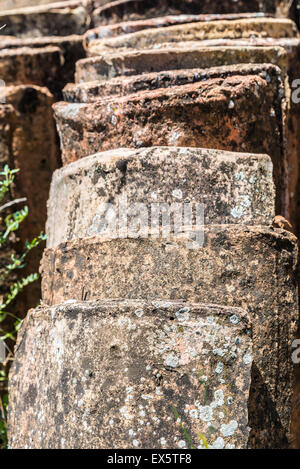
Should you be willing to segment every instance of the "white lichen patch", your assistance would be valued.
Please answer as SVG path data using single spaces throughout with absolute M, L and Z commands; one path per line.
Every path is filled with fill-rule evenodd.
M 236 420 L 231 420 L 229 424 L 222 424 L 220 430 L 224 437 L 226 437 L 233 436 L 238 427 L 238 424 Z
M 218 437 L 210 447 L 212 449 L 224 449 L 225 445 L 225 442 L 223 438 L 222 437 Z
M 205 406 L 200 405 L 198 406 L 199 412 L 199 418 L 204 422 L 210 422 L 214 420 L 213 412 L 213 408 L 209 405 Z
M 189 320 L 190 317 L 189 312 L 189 308 L 183 308 L 181 309 L 175 313 L 176 316 L 178 320 L 179 321 L 181 322 Z
M 243 356 L 243 360 L 244 364 L 246 364 L 247 365 L 252 363 L 252 356 L 250 354 L 246 354 Z
M 182 191 L 180 189 L 176 189 L 172 191 L 172 196 L 177 199 L 181 200 L 183 196 Z
M 221 389 L 214 391 L 214 395 L 215 401 L 217 406 L 223 406 L 224 402 L 224 394 L 222 389 Z
M 135 311 L 135 315 L 140 318 L 144 315 L 144 311 L 141 309 L 139 309 Z
M 230 316 L 230 322 L 233 324 L 237 324 L 239 323 L 239 319 L 237 315 L 234 315 Z
M 218 362 L 216 369 L 217 370 L 215 370 L 217 374 L 221 374 L 222 373 L 224 368 L 224 364 L 222 362 Z
M 172 368 L 176 368 L 179 364 L 179 360 L 177 356 L 173 353 L 172 353 L 168 355 L 165 360 L 165 365 Z

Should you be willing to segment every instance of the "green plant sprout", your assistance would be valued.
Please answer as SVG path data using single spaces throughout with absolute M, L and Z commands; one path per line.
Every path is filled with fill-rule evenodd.
M 171 406 L 172 411 L 175 417 L 177 422 L 179 422 L 180 428 L 183 435 L 183 436 L 191 449 L 195 449 L 195 447 L 192 441 L 192 439 L 182 422 L 179 414 L 177 410 L 174 406 Z M 198 436 L 198 437 L 203 446 L 204 449 L 209 449 L 209 444 L 207 438 L 200 432 L 199 431 Z
M 13 359 L 13 353 L 10 349 L 7 340 L 15 341 L 17 334 L 22 322 L 21 318 L 9 311 L 8 308 L 24 288 L 36 281 L 39 277 L 37 273 L 33 273 L 16 281 L 11 280 L 7 294 L 0 298 L 0 340 L 3 342 L 8 353 L 4 362 L 0 362 L 0 449 L 7 449 L 7 417 L 8 395 L 8 372 L 9 364 Z M 26 241 L 23 253 L 19 255 L 12 254 L 7 265 L 1 267 L 0 280 L 0 285 L 3 285 L 5 281 L 9 283 L 12 273 L 25 267 L 26 263 L 26 258 L 31 250 L 35 248 L 47 238 L 42 232 L 38 237 L 34 238 L 31 242 Z M 0 231 L 0 248 L 4 249 L 9 242 L 11 234 L 17 231 L 28 215 L 28 207 L 26 206 L 21 209 L 8 214 L 1 222 L 3 227 Z M 14 181 L 18 169 L 11 170 L 6 164 L 0 174 L 0 204 L 4 201 L 5 197 L 9 192 Z M 0 213 L 9 209 L 14 205 L 26 201 L 26 198 L 15 199 L 0 206 Z M 7 325 L 3 329 L 6 320 L 11 320 L 12 323 L 11 330 L 7 330 Z

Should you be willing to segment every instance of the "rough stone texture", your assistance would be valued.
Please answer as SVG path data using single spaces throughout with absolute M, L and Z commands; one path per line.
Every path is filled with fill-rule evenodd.
M 204 206 L 205 224 L 240 223 L 252 225 L 271 224 L 274 216 L 274 192 L 271 161 L 268 156 L 233 153 L 211 150 L 160 147 L 151 149 L 134 150 L 122 149 L 94 155 L 75 162 L 55 172 L 52 182 L 48 204 L 47 247 L 55 247 L 62 242 L 97 235 L 101 217 L 105 214 L 103 204 L 111 203 L 117 208 L 120 200 L 126 197 L 128 206 L 141 202 L 150 212 L 152 203 L 182 204 L 195 202 Z
M 282 109 L 284 102 L 284 88 L 280 80 L 280 69 L 274 75 L 262 74 L 243 76 L 235 75 L 209 79 L 202 82 L 151 91 L 143 91 L 128 96 L 103 99 L 91 104 L 58 103 L 54 106 L 58 129 L 61 140 L 62 156 L 64 164 L 100 151 L 123 147 L 174 146 L 189 146 L 246 152 L 265 153 L 271 156 L 274 166 L 274 176 L 277 192 L 277 210 L 284 215 L 285 199 L 285 156 L 284 127 Z M 256 109 L 260 109 L 259 116 Z
M 7 105 L 0 105 L 0 114 L 5 113 L 4 127 L 0 126 L 1 138 L 2 136 L 1 128 L 4 128 L 5 139 L 1 141 L 0 161 L 9 164 L 11 168 L 20 168 L 20 172 L 17 178 L 13 196 L 18 197 L 26 197 L 29 210 L 29 217 L 20 227 L 20 234 L 23 241 L 32 239 L 45 229 L 46 213 L 46 204 L 48 196 L 52 173 L 58 166 L 58 147 L 54 122 L 51 107 L 54 101 L 53 97 L 47 89 L 33 86 L 28 86 L 6 87 L 6 99 Z M 43 247 L 33 250 L 24 273 L 31 273 L 37 271 Z M 31 288 L 30 299 L 26 297 L 27 292 L 24 293 L 24 301 L 27 306 L 38 302 L 40 298 L 40 288 L 38 283 Z
M 85 54 L 82 43 L 82 36 L 76 35 L 62 37 L 50 37 L 21 39 L 9 36 L 4 40 L 0 40 L 0 57 L 6 57 L 7 65 L 9 68 L 8 73 L 0 63 L 0 66 L 3 70 L 3 78 L 7 74 L 15 72 L 23 80 L 38 80 L 41 84 L 46 85 L 59 101 L 62 97 L 61 92 L 63 87 L 74 79 L 75 63 L 79 60 L 83 58 Z M 53 49 L 59 49 L 60 54 L 55 53 Z M 30 52 L 23 56 L 25 50 Z M 45 50 L 45 56 L 40 53 Z M 34 81 L 30 84 L 39 84 Z M 38 49 L 38 54 L 35 50 Z M 26 68 L 23 67 L 26 63 Z
M 201 45 L 206 41 L 201 42 L 193 41 L 194 42 L 172 43 L 164 43 L 159 47 L 154 49 L 134 50 L 123 50 L 119 52 L 105 52 L 94 57 L 87 58 L 78 62 L 77 67 L 76 82 L 90 81 L 94 79 L 101 80 L 123 75 L 128 76 L 148 72 L 196 68 L 208 68 L 216 66 L 223 66 L 235 64 L 248 64 L 267 63 L 278 64 L 285 73 L 288 63 L 287 55 L 282 47 L 276 47 L 267 44 L 263 47 L 248 46 L 244 43 L 235 45 L 224 46 L 223 48 L 213 45 L 205 46 Z
M 201 43 L 193 42 L 185 42 L 187 43 L 165 44 L 161 48 L 137 51 L 132 50 L 120 52 L 98 54 L 98 56 L 86 58 L 79 60 L 76 64 L 76 70 L 75 79 L 76 83 L 97 80 L 107 80 L 119 76 L 132 76 L 144 73 L 156 72 L 168 70 L 181 70 L 195 68 L 206 68 L 236 64 L 248 64 L 269 63 L 278 65 L 284 72 L 287 68 L 287 56 L 283 48 L 277 47 L 229 46 L 223 48 L 214 46 L 206 47 L 201 46 Z
M 249 311 L 253 328 L 254 352 L 251 398 L 249 403 L 251 435 L 251 447 L 286 447 L 290 422 L 293 375 L 293 365 L 291 359 L 291 347 L 298 317 L 297 290 L 295 272 L 297 257 L 297 241 L 292 234 L 276 229 L 224 225 L 205 227 L 205 245 L 195 250 L 188 249 L 188 232 L 185 239 L 178 237 L 174 239 L 169 235 L 163 239 L 102 239 L 98 237 L 90 240 L 76 241 L 63 244 L 55 250 L 46 250 L 42 261 L 43 286 L 43 299 L 50 306 L 70 298 L 79 300 L 84 296 L 88 300 L 126 297 L 130 299 L 183 299 L 193 302 L 213 303 L 217 300 L 222 304 L 241 307 Z
M 124 34 L 128 34 L 147 29 L 170 26 L 178 24 L 184 24 L 202 21 L 211 21 L 234 20 L 244 18 L 253 18 L 265 16 L 265 14 L 259 13 L 242 13 L 244 14 L 206 15 L 170 15 L 162 17 L 146 19 L 135 21 L 129 21 L 115 24 L 111 24 L 104 26 L 99 26 L 90 30 L 85 34 L 84 41 L 86 46 L 95 39 L 104 39 L 110 37 L 116 37 Z
M 240 0 L 236 1 L 226 0 L 221 1 L 217 0 L 205 0 L 200 2 L 197 0 L 119 0 L 107 4 L 95 10 L 93 14 L 93 19 L 95 24 L 107 24 L 116 23 L 120 21 L 137 20 L 144 18 L 149 18 L 158 17 L 167 14 L 218 14 L 252 12 L 267 12 L 274 13 L 276 9 L 274 0 L 268 0 L 261 2 L 257 0 Z
M 184 302 L 100 301 L 95 302 L 64 304 L 52 308 L 42 307 L 31 311 L 22 326 L 16 349 L 16 356 L 11 374 L 10 399 L 10 444 L 12 448 L 127 448 L 203 448 L 206 444 L 214 448 L 246 448 L 249 434 L 247 404 L 250 386 L 252 351 L 247 316 L 243 309 L 192 304 Z M 189 437 L 183 436 L 178 420 L 179 416 Z
M 68 83 L 63 90 L 63 95 L 64 101 L 71 103 L 92 103 L 100 100 L 105 97 L 109 97 L 113 95 L 122 96 L 129 95 L 144 90 L 155 90 L 161 88 L 170 88 L 174 86 L 189 84 L 205 81 L 213 78 L 233 76 L 235 75 L 244 76 L 255 74 L 266 76 L 278 75 L 278 68 L 270 64 L 237 64 L 235 65 L 216 67 L 212 67 L 204 69 L 185 69 L 147 73 L 143 73 L 139 75 L 115 77 L 109 80 L 102 80 L 84 81 L 80 83 Z M 94 68 L 83 77 L 87 79 L 98 71 Z M 286 67 L 286 55 L 281 56 L 281 64 Z M 97 57 L 91 60 L 97 60 Z
M 63 64 L 64 59 L 59 48 L 55 47 L 39 48 L 32 49 L 28 47 L 22 47 L 24 48 L 10 49 L 6 49 L 0 50 L 0 76 L 5 82 L 7 86 L 12 85 L 31 84 L 41 86 L 47 86 L 50 90 L 57 86 L 54 82 Z
M 293 21 L 286 19 L 258 18 L 254 19 L 242 19 L 234 21 L 217 21 L 193 23 L 146 30 L 120 36 L 120 37 L 93 41 L 88 48 L 89 55 L 97 55 L 105 50 L 111 50 L 123 48 L 132 49 L 150 49 L 164 43 L 168 42 L 172 43 L 188 41 L 201 41 L 207 39 L 232 39 L 258 37 L 285 38 L 297 37 L 297 28 Z
M 36 7 L 0 12 L 0 24 L 6 24 L 5 34 L 15 36 L 22 38 L 31 37 L 38 37 L 47 35 L 58 36 L 66 36 L 72 34 L 83 34 L 88 28 L 90 24 L 90 19 L 86 11 L 83 7 L 72 9 L 68 8 L 60 9 L 45 5 L 45 6 Z

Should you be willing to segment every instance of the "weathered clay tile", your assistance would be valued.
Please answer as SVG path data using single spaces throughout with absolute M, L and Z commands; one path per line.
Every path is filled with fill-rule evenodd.
M 238 71 L 227 76 L 222 75 L 199 82 L 170 88 L 138 92 L 133 95 L 106 98 L 90 104 L 57 103 L 54 107 L 61 144 L 63 163 L 65 164 L 97 152 L 122 147 L 131 147 L 136 148 L 152 146 L 190 146 L 235 151 L 265 153 L 271 156 L 274 166 L 274 176 L 277 192 L 277 210 L 284 210 L 285 194 L 285 158 L 284 125 L 282 112 L 285 92 L 280 76 L 280 70 L 274 67 L 272 74 L 267 74 L 262 66 L 260 74 L 256 65 L 254 74 L 239 75 Z
M 190 237 L 194 240 L 195 232 L 186 232 L 184 236 L 173 237 L 166 233 L 164 238 L 106 239 L 99 236 L 93 239 L 76 240 L 45 251 L 42 266 L 43 282 L 43 299 L 46 304 L 54 305 L 68 299 L 80 300 L 84 297 L 89 300 L 125 297 L 131 299 L 184 299 L 190 302 L 213 303 L 217 301 L 222 304 L 241 307 L 249 312 L 253 328 L 254 356 L 251 396 L 249 404 L 249 425 L 251 429 L 251 447 L 287 447 L 290 421 L 293 378 L 293 364 L 291 360 L 291 348 L 294 337 L 298 315 L 298 296 L 296 283 L 297 239 L 291 234 L 281 230 L 258 227 L 245 227 L 240 225 L 206 226 L 204 230 L 204 246 L 190 250 Z
M 300 232 L 300 219 L 299 215 L 300 211 L 300 143 L 298 138 L 300 131 L 299 83 L 300 71 L 300 40 L 297 38 L 283 38 L 279 39 L 269 38 L 252 38 L 250 44 L 255 47 L 277 47 L 284 48 L 287 54 L 288 63 L 283 65 L 287 70 L 288 78 L 291 90 L 290 111 L 288 117 L 287 154 L 288 194 L 288 199 L 285 203 L 289 206 L 288 213 L 288 217 L 294 226 L 295 232 L 299 238 Z M 249 41 L 240 39 L 238 40 L 230 40 L 208 40 L 201 43 L 204 48 L 209 47 L 218 47 L 222 50 L 227 47 L 249 46 Z M 282 68 L 282 62 L 278 65 Z
M 67 303 L 52 308 L 42 307 L 31 311 L 23 324 L 18 339 L 16 356 L 11 374 L 9 430 L 11 448 L 125 448 L 142 449 L 173 448 L 246 448 L 249 434 L 247 405 L 250 387 L 252 351 L 247 314 L 242 309 L 210 305 L 191 304 L 186 302 L 146 301 L 108 301 Z M 181 433 L 182 425 L 185 429 L 185 437 Z
M 83 34 L 88 28 L 90 24 L 90 18 L 85 9 L 81 6 L 73 9 L 67 8 L 60 8 L 53 7 L 50 5 L 37 6 L 9 11 L 4 11 L 0 12 L 0 24 L 7 24 L 4 31 L 5 35 L 10 35 L 22 38 L 31 37 L 38 37 L 47 35 L 66 36 L 72 34 Z
M 269 75 L 278 74 L 279 70 L 274 65 L 268 64 L 237 64 L 235 65 L 216 67 L 211 67 L 204 69 L 185 69 L 147 73 L 142 73 L 139 75 L 115 77 L 109 80 L 101 80 L 85 81 L 78 83 L 68 83 L 63 90 L 63 95 L 64 101 L 71 103 L 93 103 L 105 97 L 109 97 L 114 95 L 121 96 L 129 95 L 144 90 L 153 90 L 161 88 L 169 88 L 180 85 L 196 83 L 223 76 L 223 77 L 235 75 L 246 76 L 250 74 L 258 74 Z M 282 54 L 280 62 L 283 68 L 287 66 L 285 54 Z M 94 70 L 90 73 L 93 77 Z
M 0 50 L 0 78 L 5 80 L 6 86 L 15 85 L 28 84 L 42 86 L 46 86 L 51 90 L 57 86 L 55 82 L 63 63 L 64 59 L 59 48 L 50 46 L 45 48 L 36 48 L 32 49 L 28 47 L 24 47 L 15 49 L 6 49 Z
M 204 15 L 170 15 L 162 17 L 146 19 L 135 21 L 129 21 L 121 23 L 116 23 L 97 27 L 88 31 L 84 36 L 84 41 L 86 46 L 95 39 L 103 39 L 111 37 L 116 37 L 124 34 L 128 34 L 140 31 L 145 29 L 158 28 L 181 24 L 192 23 L 202 21 L 212 21 L 235 20 L 243 18 L 249 18 L 266 17 L 266 15 L 261 13 L 242 13 L 244 14 Z
M 217 0 L 206 0 L 202 1 L 196 0 L 117 0 L 103 6 L 102 1 L 98 8 L 93 12 L 93 20 L 95 24 L 110 24 L 122 21 L 137 20 L 144 18 L 152 18 L 161 16 L 167 14 L 218 14 L 252 12 L 264 12 L 275 13 L 276 7 L 274 0 L 268 0 L 261 2 L 257 0 L 241 0 L 235 1 L 225 0 L 221 2 Z M 95 5 L 98 5 L 96 0 Z
M 8 77 L 13 73 L 20 78 L 20 82 L 47 86 L 59 101 L 62 97 L 61 93 L 62 89 L 68 82 L 72 82 L 74 78 L 75 64 L 78 60 L 82 59 L 85 55 L 82 43 L 82 36 L 78 35 L 72 35 L 63 37 L 49 37 L 21 39 L 9 36 L 4 40 L 0 40 L 0 55 L 3 59 L 3 65 L 0 64 L 4 80 L 6 73 Z M 5 71 L 5 62 L 8 67 L 8 72 Z M 53 49 L 59 50 L 59 56 Z
M 158 47 L 162 44 L 168 42 L 200 41 L 208 39 L 233 39 L 259 37 L 268 38 L 288 38 L 297 37 L 297 28 L 294 22 L 288 19 L 258 18 L 253 19 L 244 19 L 228 21 L 218 21 L 202 22 L 171 26 L 163 28 L 158 28 L 141 31 L 135 33 L 123 35 L 119 37 L 107 39 L 97 39 L 90 43 L 88 47 L 88 51 L 90 55 L 97 55 L 102 53 L 106 50 L 123 49 L 149 49 L 153 47 Z
M 154 147 L 149 149 L 133 150 L 123 149 L 102 153 L 85 158 L 56 171 L 53 177 L 48 205 L 47 238 L 47 247 L 54 247 L 65 241 L 97 235 L 101 222 L 101 218 L 107 210 L 106 204 L 113 204 L 116 208 L 126 196 L 126 206 L 134 208 L 134 204 L 142 204 L 147 210 L 151 210 L 151 206 L 159 204 L 180 204 L 182 210 L 184 204 L 203 204 L 205 224 L 240 223 L 251 225 L 270 225 L 273 219 L 275 194 L 273 185 L 271 160 L 269 156 L 189 148 Z
M 227 46 L 223 48 L 216 46 L 203 47 L 201 43 L 193 42 L 185 42 L 187 43 L 165 44 L 161 48 L 145 50 L 132 50 L 120 52 L 108 53 L 106 52 L 95 57 L 84 58 L 76 63 L 76 68 L 75 81 L 79 83 L 87 81 L 101 80 L 105 80 L 120 76 L 127 76 L 169 70 L 181 70 L 195 68 L 206 68 L 236 64 L 263 63 L 272 63 L 278 65 L 284 72 L 287 68 L 287 55 L 283 48 L 267 46 L 263 47 L 247 46 L 248 45 Z

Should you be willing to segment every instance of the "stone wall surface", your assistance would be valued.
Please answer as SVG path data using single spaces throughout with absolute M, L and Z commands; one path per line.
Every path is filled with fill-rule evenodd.
M 3 76 L 7 85 L 12 85 L 28 83 L 40 86 L 45 86 L 53 93 L 56 100 L 62 99 L 62 89 L 69 81 L 73 80 L 76 62 L 85 57 L 82 41 L 82 36 L 78 35 L 72 35 L 70 36 L 51 36 L 47 37 L 22 39 L 11 36 L 6 37 L 0 44 L 1 68 L 1 76 Z
M 20 189 L 31 197 L 33 214 L 42 211 L 45 222 L 46 195 L 53 175 L 48 204 L 47 245 L 41 265 L 43 304 L 30 312 L 22 324 L 10 378 L 9 441 L 11 448 L 299 448 L 299 378 L 294 386 L 293 342 L 298 325 L 298 244 L 296 236 L 283 228 L 299 235 L 299 115 L 296 80 L 300 79 L 299 32 L 290 17 L 298 21 L 296 2 L 280 1 L 157 0 L 73 1 L 56 3 L 12 0 L 0 17 L 8 26 L 2 30 L 0 77 L 6 81 L 6 103 L 0 105 L 0 158 L 22 166 Z M 185 207 L 193 207 L 193 216 L 185 217 Z M 53 125 L 54 114 L 58 137 Z

